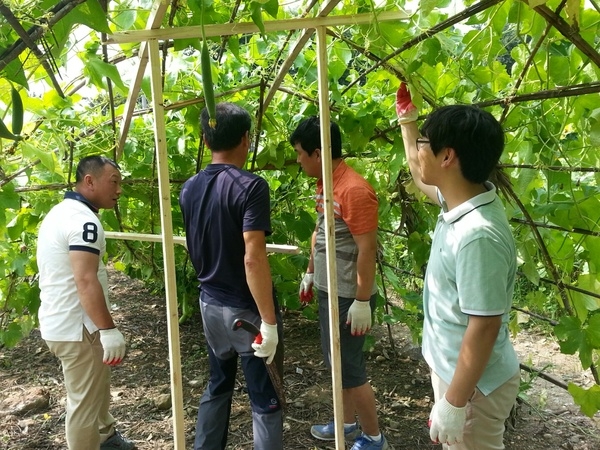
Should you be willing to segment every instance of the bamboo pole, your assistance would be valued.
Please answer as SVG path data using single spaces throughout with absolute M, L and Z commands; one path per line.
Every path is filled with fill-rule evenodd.
M 281 65 L 277 74 L 272 83 L 270 88 L 265 97 L 263 104 L 263 110 L 267 109 L 286 76 L 288 76 L 291 67 L 315 31 L 314 29 L 304 29 L 300 37 L 297 41 L 292 49 L 290 50 L 286 59 Z M 340 0 L 330 0 L 329 2 L 322 6 L 317 16 L 318 17 L 325 17 L 336 7 Z
M 163 235 L 136 233 L 130 233 L 106 231 L 104 236 L 109 239 L 131 240 L 135 241 L 152 242 L 163 242 Z M 266 244 L 267 252 L 272 253 L 299 254 L 299 249 L 297 246 L 277 244 Z M 187 248 L 185 236 L 172 236 L 173 243 L 185 246 Z
M 297 30 L 327 26 L 367 25 L 377 21 L 385 21 L 406 20 L 411 17 L 404 11 L 384 11 L 376 14 L 370 13 L 351 15 L 344 15 L 264 21 L 264 33 L 282 31 Z M 201 26 L 187 26 L 167 29 L 137 30 L 131 30 L 115 33 L 108 36 L 105 44 L 132 43 L 155 39 L 160 40 L 198 38 L 201 34 Z M 205 37 L 226 36 L 257 33 L 262 31 L 252 22 L 205 25 Z
M 176 279 L 174 260 L 174 249 L 168 163 L 166 141 L 165 118 L 163 100 L 161 69 L 158 40 L 148 41 L 148 49 L 151 74 L 152 97 L 154 116 L 154 129 L 158 169 L 159 192 L 161 219 L 162 242 L 166 300 L 170 371 L 173 423 L 174 450 L 185 450 L 185 436 L 180 349 Z
M 131 83 L 123 114 L 117 147 L 117 154 L 116 159 L 119 160 L 123 152 L 126 140 L 135 108 L 144 75 L 148 61 L 148 53 L 147 42 L 142 42 L 138 51 L 139 60 L 136 74 Z M 169 4 L 161 0 L 155 0 L 145 29 L 159 29 Z
M 335 227 L 333 198 L 331 145 L 330 126 L 329 95 L 327 60 L 326 27 L 318 27 L 317 32 L 317 57 L 321 146 L 322 171 L 326 240 L 327 273 L 328 285 L 329 311 L 330 345 L 330 356 L 332 376 L 332 389 L 334 416 L 336 450 L 344 450 L 345 446 L 343 426 L 344 418 L 342 390 L 340 344 L 339 315 L 335 237 Z

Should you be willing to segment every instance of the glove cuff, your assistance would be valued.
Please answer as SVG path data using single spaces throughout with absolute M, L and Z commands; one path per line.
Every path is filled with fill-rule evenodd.
M 261 323 L 260 330 L 261 328 L 261 333 L 264 331 L 277 333 L 277 324 L 272 325 L 262 321 Z
M 440 404 L 438 408 L 441 415 L 452 417 L 459 417 L 464 416 L 465 412 L 466 406 L 461 407 L 457 407 L 449 403 L 444 393 L 444 397 L 440 400 Z
M 364 301 L 356 299 L 355 299 L 353 303 L 354 304 L 354 308 L 365 309 L 365 310 L 368 309 L 370 310 L 370 300 Z
M 403 124 L 417 121 L 418 117 L 418 110 L 415 108 L 402 114 L 398 114 L 398 122 L 399 124 Z
M 116 335 L 121 334 L 117 328 L 115 325 L 115 327 L 107 329 L 99 329 L 100 335 L 107 336 Z

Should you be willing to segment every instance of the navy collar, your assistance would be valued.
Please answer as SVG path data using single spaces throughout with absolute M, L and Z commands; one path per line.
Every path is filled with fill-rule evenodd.
M 81 194 L 77 192 L 73 191 L 66 191 L 64 197 L 66 199 L 71 199 L 79 201 L 83 203 L 91 209 L 94 213 L 98 213 L 99 209 L 97 208 L 92 204 Z

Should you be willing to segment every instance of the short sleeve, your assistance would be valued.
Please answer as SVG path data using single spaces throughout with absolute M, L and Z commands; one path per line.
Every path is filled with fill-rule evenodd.
M 511 269 L 510 254 L 502 243 L 495 239 L 483 236 L 473 240 L 460 249 L 457 256 L 456 279 L 460 307 L 463 313 L 470 315 L 491 316 L 505 314 L 510 307 L 512 292 L 511 286 L 509 286 Z
M 256 182 L 250 187 L 247 198 L 243 218 L 243 231 L 256 231 L 263 230 L 267 236 L 271 234 L 270 211 L 270 196 L 267 182 L 261 178 L 257 178 Z
M 378 225 L 378 200 L 374 191 L 371 186 L 365 183 L 365 184 L 354 186 L 346 191 L 346 198 L 342 205 L 341 210 L 342 218 L 347 225 L 352 235 L 360 235 L 377 229 Z
M 85 251 L 100 255 L 104 252 L 105 246 L 105 236 L 104 231 L 97 217 L 90 215 L 78 214 L 65 226 L 69 226 L 68 235 L 68 239 L 69 251 Z

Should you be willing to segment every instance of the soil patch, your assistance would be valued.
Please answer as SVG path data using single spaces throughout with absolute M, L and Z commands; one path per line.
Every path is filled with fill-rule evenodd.
M 110 271 L 111 301 L 116 320 L 128 341 L 128 353 L 123 364 L 113 370 L 111 413 L 117 418 L 119 431 L 136 442 L 138 449 L 173 449 L 172 419 L 168 395 L 170 391 L 166 311 L 164 299 L 150 294 L 140 282 L 128 278 L 119 272 Z M 37 330 L 12 349 L 0 349 L 0 421 L 0 449 L 58 450 L 66 448 L 64 437 L 64 413 L 65 395 L 59 361 L 48 351 Z M 377 340 L 375 347 L 368 355 L 368 373 L 376 394 L 381 428 L 394 449 L 442 449 L 430 442 L 426 425 L 431 405 L 432 394 L 427 368 L 402 325 L 392 328 L 393 347 L 386 327 L 377 327 L 373 332 Z M 285 343 L 285 384 L 288 408 L 285 420 L 285 448 L 290 450 L 311 449 L 316 450 L 335 449 L 335 444 L 314 440 L 309 433 L 310 424 L 327 422 L 332 418 L 331 375 L 322 363 L 317 322 L 306 320 L 299 312 L 287 311 L 284 315 Z M 567 392 L 538 377 L 531 382 L 527 401 L 519 405 L 512 424 L 505 436 L 506 448 L 510 450 L 590 450 L 600 448 L 600 420 L 583 417 Z M 208 370 L 200 319 L 198 315 L 180 326 L 181 357 L 185 419 L 186 448 L 192 449 L 198 402 L 207 380 Z M 523 363 L 547 370 L 562 381 L 588 385 L 594 381 L 579 369 L 577 359 L 560 354 L 557 345 L 539 335 L 522 333 L 515 342 Z M 228 449 L 252 449 L 252 425 L 248 399 L 240 370 L 233 403 Z M 35 407 L 18 410 L 21 399 L 25 403 L 30 396 L 39 399 Z

